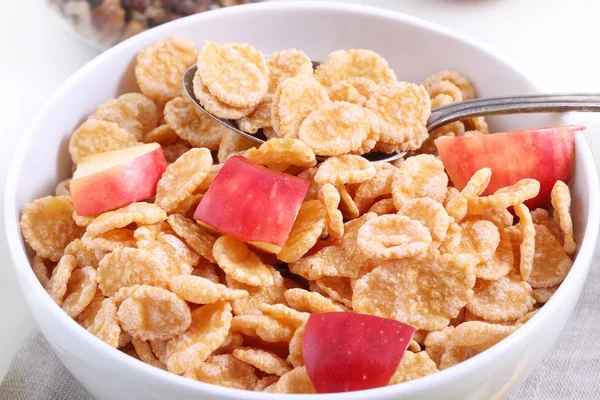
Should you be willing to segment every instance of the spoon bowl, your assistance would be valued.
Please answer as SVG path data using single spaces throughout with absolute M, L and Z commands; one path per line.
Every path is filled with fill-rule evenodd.
M 432 110 L 431 114 L 427 122 L 428 133 L 447 124 L 463 119 L 483 116 L 496 115 L 555 112 L 600 112 L 600 94 L 592 93 L 568 93 L 560 94 L 520 95 L 477 99 L 455 103 Z M 260 129 L 255 136 L 239 129 L 234 120 L 220 118 L 207 111 L 196 98 L 193 87 L 193 80 L 197 69 L 197 65 L 193 65 L 186 70 L 183 80 L 184 88 L 187 95 L 202 112 L 229 129 L 257 143 L 261 144 L 268 140 Z M 390 153 L 370 152 L 362 156 L 373 162 L 379 161 L 390 162 L 403 157 L 407 152 Z M 312 61 L 314 69 L 321 63 Z M 326 158 L 318 156 L 317 159 L 322 160 Z
M 239 129 L 234 120 L 220 118 L 207 111 L 196 98 L 193 87 L 193 80 L 197 70 L 197 66 L 194 64 L 185 71 L 183 81 L 184 89 L 187 95 L 200 110 L 217 122 L 240 135 L 241 135 L 259 144 L 265 143 L 267 139 L 261 129 L 255 134 L 250 134 Z M 381 161 L 386 162 L 390 162 L 403 157 L 407 152 L 392 153 L 390 154 L 379 152 L 371 152 L 363 155 L 367 160 L 374 162 Z M 321 63 L 313 61 L 313 69 Z M 317 156 L 317 160 L 324 160 L 326 157 Z

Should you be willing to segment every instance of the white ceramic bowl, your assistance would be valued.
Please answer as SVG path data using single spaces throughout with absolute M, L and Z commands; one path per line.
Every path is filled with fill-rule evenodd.
M 199 47 L 206 38 L 220 43 L 235 42 L 251 43 L 267 54 L 289 47 L 302 49 L 315 60 L 323 60 L 328 53 L 337 49 L 360 48 L 372 49 L 385 57 L 401 80 L 419 82 L 432 73 L 444 69 L 456 69 L 470 77 L 481 96 L 539 92 L 533 82 L 504 57 L 471 39 L 435 25 L 405 15 L 372 8 L 317 2 L 269 3 L 225 9 L 202 14 L 173 22 L 135 37 L 101 55 L 72 76 L 52 97 L 34 120 L 20 143 L 6 184 L 5 211 L 7 236 L 18 279 L 34 318 L 57 355 L 76 378 L 99 400 L 136 399 L 243 399 L 281 398 L 286 396 L 239 391 L 192 381 L 154 368 L 112 349 L 80 327 L 56 306 L 39 284 L 31 270 L 18 225 L 24 204 L 52 192 L 57 182 L 68 176 L 70 168 L 67 146 L 69 135 L 101 102 L 136 87 L 132 68 L 137 53 L 152 42 L 173 35 L 180 35 L 193 39 Z M 573 309 L 587 274 L 596 239 L 599 220 L 598 207 L 589 207 L 599 201 L 598 180 L 591 154 L 581 133 L 576 135 L 576 166 L 572 187 L 574 200 L 572 205 L 579 251 L 571 272 L 555 295 L 530 322 L 511 336 L 489 350 L 455 367 L 416 381 L 369 391 L 319 396 L 318 398 L 355 399 L 493 399 L 505 397 L 522 382 L 552 347 Z M 542 115 L 538 116 L 516 116 L 490 120 L 493 130 L 506 130 L 566 123 L 561 116 Z

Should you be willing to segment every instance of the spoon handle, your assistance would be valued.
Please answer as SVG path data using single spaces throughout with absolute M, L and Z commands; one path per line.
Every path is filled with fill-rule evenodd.
M 433 130 L 447 124 L 461 119 L 481 116 L 526 113 L 563 112 L 575 111 L 582 112 L 600 112 L 600 94 L 588 93 L 575 93 L 573 94 L 550 94 L 513 96 L 478 99 L 455 103 L 432 110 L 427 126 L 429 131 Z

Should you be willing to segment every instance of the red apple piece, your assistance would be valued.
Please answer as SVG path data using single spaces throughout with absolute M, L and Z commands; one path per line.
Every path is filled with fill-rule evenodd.
M 242 241 L 248 242 L 273 254 L 279 252 L 287 239 L 309 185 L 308 181 L 291 175 L 271 170 L 253 163 L 241 156 L 233 156 L 226 162 L 216 176 L 197 208 L 194 217 L 201 224 Z
M 397 321 L 364 314 L 349 312 L 331 312 L 310 315 L 303 337 L 303 356 L 307 372 L 317 393 L 328 393 L 352 391 L 381 387 L 387 385 L 398 366 L 415 332 L 415 328 Z
M 550 205 L 550 193 L 556 181 L 560 180 L 568 183 L 571 177 L 574 163 L 574 132 L 585 129 L 582 125 L 524 130 L 469 137 L 441 137 L 435 141 L 441 159 L 450 178 L 457 189 L 462 190 L 472 175 L 481 168 L 488 167 L 492 170 L 491 180 L 483 195 L 493 194 L 497 189 L 512 185 L 522 179 L 531 178 L 540 181 L 540 191 L 537 197 L 529 200 L 525 203 L 530 209 Z
M 146 199 L 155 195 L 157 183 L 165 170 L 167 165 L 162 148 L 158 143 L 150 143 L 102 153 L 94 154 L 83 158 L 78 165 L 70 185 L 73 204 L 78 215 L 93 215 L 123 207 L 132 203 Z

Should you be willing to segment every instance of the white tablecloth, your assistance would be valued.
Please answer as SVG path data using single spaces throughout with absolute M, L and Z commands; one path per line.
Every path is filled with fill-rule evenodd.
M 521 64 L 548 91 L 600 91 L 600 81 L 597 77 L 600 66 L 600 54 L 597 49 L 600 26 L 596 18 L 600 13 L 600 2 L 595 0 L 354 0 L 349 2 L 368 4 L 390 8 L 437 22 L 471 35 L 498 48 Z M 0 10 L 0 110 L 2 124 L 0 128 L 0 187 L 3 187 L 7 168 L 16 142 L 29 120 L 53 90 L 80 66 L 95 56 L 95 52 L 64 32 L 49 19 L 39 0 L 3 1 Z M 21 296 L 10 265 L 2 227 L 0 234 L 0 380 L 5 375 L 14 356 L 25 339 L 29 337 L 0 392 L 0 399 L 56 399 L 62 387 L 71 388 L 71 379 L 35 334 L 35 326 Z M 518 393 L 515 399 L 600 399 L 600 391 L 597 378 L 600 374 L 600 312 L 593 309 L 600 292 L 600 276 L 596 266 L 600 260 L 596 257 L 591 275 L 579 305 L 553 353 L 545 360 L 542 366 Z M 18 373 L 34 368 L 39 375 L 31 375 L 41 389 L 41 398 L 29 393 L 18 397 L 7 395 L 6 388 L 9 382 L 13 389 L 25 377 Z M 598 117 L 582 115 L 581 122 L 591 127 L 587 138 L 596 159 L 600 156 L 600 125 Z M 40 351 L 39 356 L 46 361 L 45 368 L 39 368 L 40 363 L 29 364 L 32 351 Z M 42 382 L 54 382 L 53 387 L 42 386 Z

